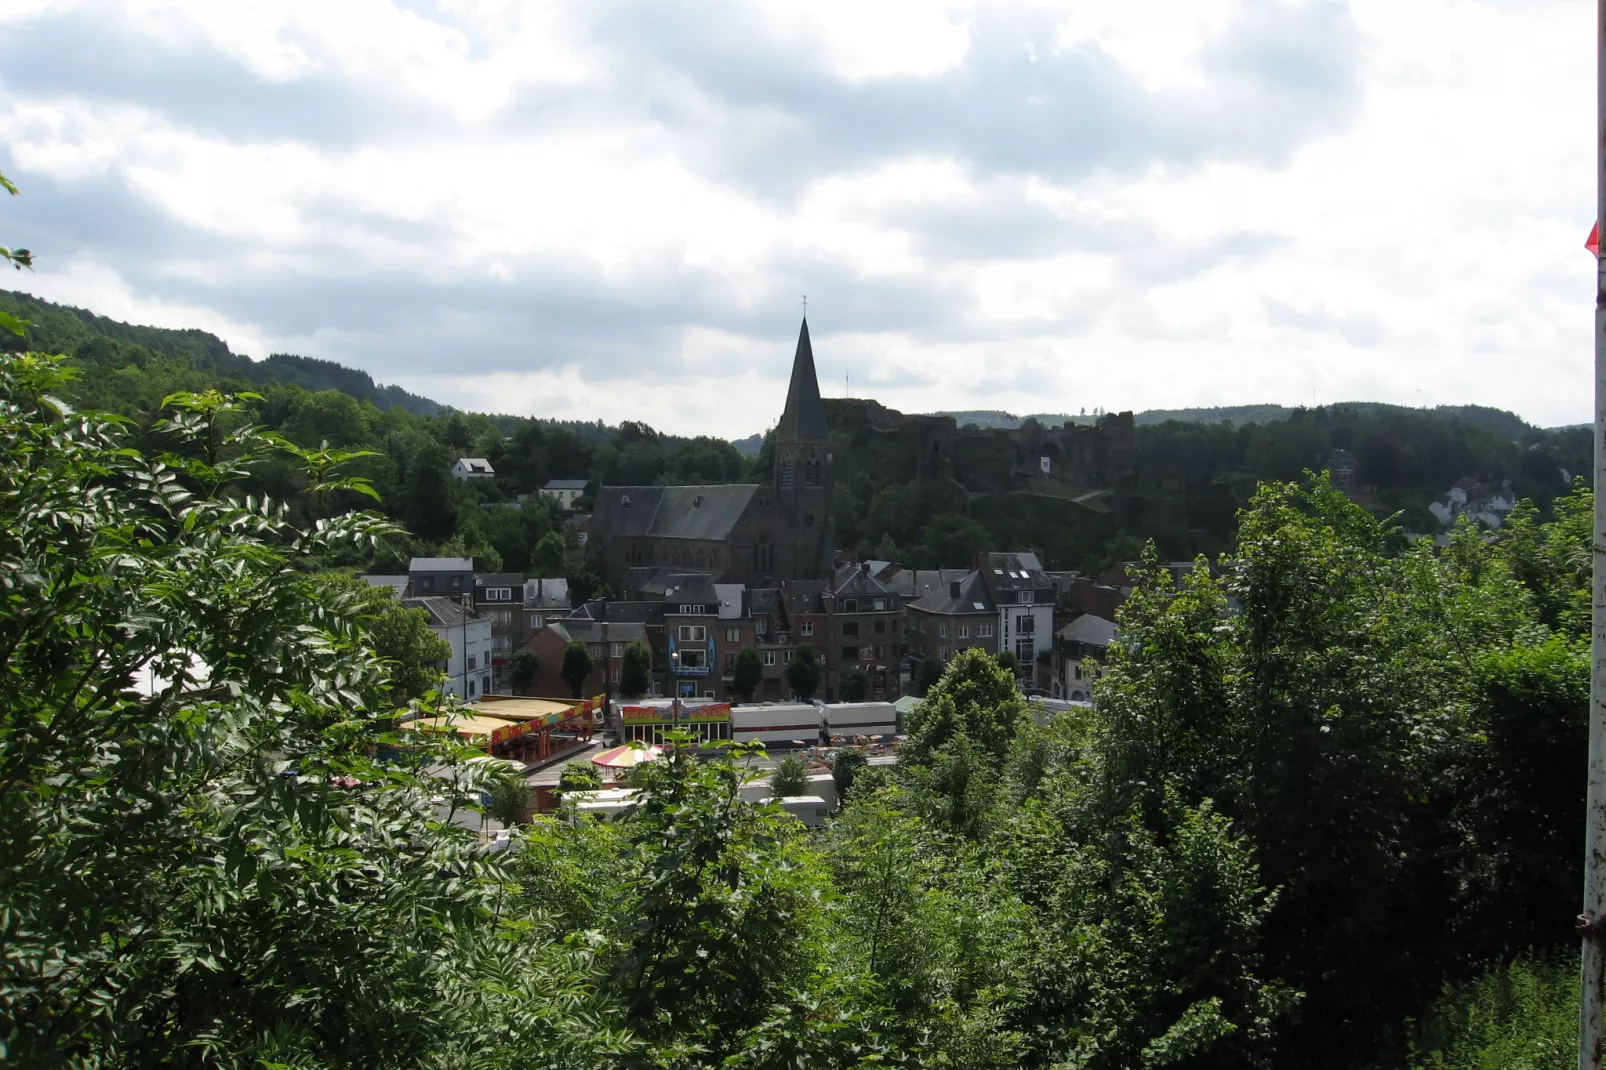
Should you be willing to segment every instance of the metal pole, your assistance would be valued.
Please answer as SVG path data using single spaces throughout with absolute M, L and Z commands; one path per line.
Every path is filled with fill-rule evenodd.
M 1578 920 L 1582 944 L 1579 1070 L 1602 1070 L 1603 990 L 1606 986 L 1606 258 L 1597 257 L 1597 289 L 1594 329 L 1595 418 L 1592 649 L 1583 911 Z M 1597 0 L 1597 220 L 1601 235 L 1606 239 L 1606 0 Z

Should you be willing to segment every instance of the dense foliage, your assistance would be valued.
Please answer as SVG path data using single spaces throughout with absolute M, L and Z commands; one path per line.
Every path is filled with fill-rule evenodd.
M 393 606 L 326 571 L 398 536 L 382 516 L 347 509 L 366 494 L 361 457 L 268 434 L 250 422 L 259 401 L 177 394 L 148 427 L 74 412 L 58 399 L 72 383 L 56 360 L 0 357 L 0 571 L 5 700 L 0 728 L 0 1037 L 18 1062 L 45 1065 L 956 1067 L 1360 1066 L 1461 1049 L 1408 1016 L 1469 1036 L 1491 996 L 1475 987 L 1433 1008 L 1442 986 L 1525 952 L 1570 944 L 1582 807 L 1589 490 L 1559 500 L 1549 522 L 1524 509 L 1499 542 L 1464 528 L 1445 551 L 1406 542 L 1323 481 L 1264 484 L 1242 515 L 1236 552 L 1177 587 L 1151 558 L 1125 613 L 1091 712 L 1034 724 L 1005 666 L 975 651 L 959 654 L 927 691 L 899 766 L 869 766 L 853 751 L 836 770 L 847 804 L 820 835 L 771 806 L 742 801 L 747 752 L 702 759 L 682 745 L 637 770 L 638 806 L 616 821 L 539 819 L 507 855 L 485 855 L 452 814 L 482 803 L 511 821 L 529 800 L 491 764 L 397 727 L 398 705 L 433 701 L 381 654 Z M 255 493 L 268 468 L 296 472 L 290 501 Z M 1519 999 L 1562 1013 L 1551 988 Z

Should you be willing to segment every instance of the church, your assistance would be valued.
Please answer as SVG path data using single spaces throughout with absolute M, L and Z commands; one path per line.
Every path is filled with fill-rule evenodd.
M 606 582 L 623 597 L 642 588 L 660 570 L 706 572 L 715 582 L 742 583 L 749 587 L 774 586 L 778 581 L 829 578 L 834 566 L 834 533 L 830 513 L 833 490 L 833 466 L 829 432 L 817 380 L 806 318 L 800 329 L 784 411 L 774 431 L 774 464 L 768 484 L 601 487 L 591 517 L 591 538 L 599 545 Z

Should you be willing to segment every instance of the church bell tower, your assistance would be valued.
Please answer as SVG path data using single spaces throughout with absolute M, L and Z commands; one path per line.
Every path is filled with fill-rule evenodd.
M 774 484 L 777 503 L 790 535 L 785 541 L 791 560 L 784 563 L 793 578 L 824 578 L 830 575 L 834 561 L 834 532 L 829 513 L 833 494 L 833 466 L 829 431 L 818 385 L 807 320 L 801 325 L 785 408 L 774 433 Z

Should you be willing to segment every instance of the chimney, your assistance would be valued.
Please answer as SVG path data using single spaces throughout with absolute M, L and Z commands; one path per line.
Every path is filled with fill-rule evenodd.
M 956 599 L 960 597 L 961 589 L 961 581 L 950 581 L 950 597 Z

